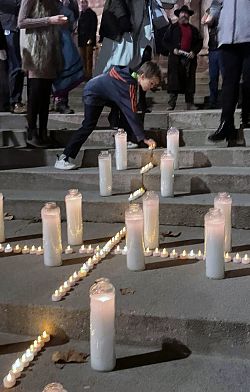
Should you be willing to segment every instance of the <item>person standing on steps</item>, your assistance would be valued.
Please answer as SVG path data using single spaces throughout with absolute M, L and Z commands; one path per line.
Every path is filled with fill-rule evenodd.
M 221 50 L 224 72 L 222 91 L 222 109 L 220 125 L 216 131 L 207 138 L 211 141 L 216 142 L 227 139 L 229 147 L 237 145 L 244 145 L 244 138 L 240 139 L 240 132 L 236 131 L 234 121 L 234 115 L 236 106 L 238 101 L 240 81 L 242 77 L 242 129 L 250 127 L 250 25 L 249 21 L 250 9 L 250 0 L 213 0 L 210 9 L 210 14 L 207 20 L 210 24 L 218 18 L 219 22 L 218 27 L 219 31 L 218 36 L 219 46 Z
M 36 147 L 44 147 L 48 145 L 47 134 L 47 128 L 50 98 L 52 82 L 63 68 L 63 60 L 61 48 L 61 43 L 60 26 L 67 24 L 67 18 L 63 15 L 58 15 L 59 5 L 57 0 L 22 0 L 21 6 L 18 18 L 18 25 L 21 30 L 21 51 L 23 63 L 23 69 L 28 73 L 28 111 L 27 115 L 28 127 L 27 144 Z M 37 132 L 37 120 L 39 117 L 39 129 Z
M 190 18 L 195 12 L 185 5 L 180 8 L 175 10 L 174 13 L 178 18 L 178 22 L 171 24 L 164 35 L 163 44 L 169 52 L 168 63 L 168 80 L 169 106 L 167 110 L 174 110 L 177 102 L 178 94 L 185 94 L 185 100 L 188 110 L 197 109 L 194 105 L 195 80 L 197 65 L 197 56 L 203 45 L 203 40 L 197 28 L 189 23 Z
M 95 128 L 104 106 L 110 106 L 115 103 L 123 114 L 129 124 L 133 134 L 140 146 L 148 146 L 153 148 L 157 145 L 154 140 L 145 138 L 143 123 L 137 113 L 137 87 L 141 86 L 143 91 L 147 91 L 158 86 L 161 80 L 161 71 L 158 65 L 153 62 L 145 62 L 137 72 L 133 72 L 127 67 L 123 67 L 115 66 L 107 73 L 96 77 L 90 80 L 85 86 L 83 95 L 84 105 L 84 119 L 80 128 L 74 132 L 63 152 L 58 158 L 55 164 L 55 168 L 65 170 L 70 170 L 75 168 L 75 164 L 69 162 L 69 159 L 75 159 L 83 144 Z

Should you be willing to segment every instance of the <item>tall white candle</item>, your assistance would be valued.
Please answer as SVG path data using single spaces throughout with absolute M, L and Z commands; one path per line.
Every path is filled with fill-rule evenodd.
M 231 196 L 226 192 L 222 192 L 224 193 L 218 193 L 214 200 L 214 206 L 215 208 L 219 208 L 223 213 L 225 218 L 225 238 L 224 251 L 227 252 L 231 252 L 232 248 L 232 239 L 231 228 L 232 226 L 231 219 L 232 200 Z
M 96 281 L 96 283 L 90 287 L 90 350 L 91 366 L 94 370 L 101 371 L 110 371 L 114 369 L 116 363 L 115 346 L 115 289 L 108 279 L 101 278 Z
M 127 133 L 122 129 L 118 129 L 118 131 L 115 136 L 115 149 L 116 165 L 116 169 L 119 170 L 126 170 L 127 168 Z
M 129 270 L 136 271 L 144 270 L 145 268 L 144 248 L 143 237 L 143 212 L 139 204 L 131 204 L 125 214 L 125 220 L 127 232 L 126 240 L 127 252 L 127 267 Z
M 224 279 L 224 240 L 225 222 L 225 218 L 223 214 L 220 209 L 215 208 L 210 210 L 205 216 L 205 222 L 206 244 L 206 277 L 213 279 Z
M 3 242 L 5 242 L 5 235 L 4 224 L 4 220 L 3 203 L 3 195 L 4 194 L 0 193 L 0 243 Z
M 46 203 L 41 212 L 42 219 L 43 233 L 44 262 L 45 266 L 60 266 L 62 263 L 62 257 L 61 259 L 62 252 L 61 229 L 60 208 L 54 202 Z
M 112 173 L 111 154 L 107 151 L 103 151 L 99 154 L 98 158 L 99 170 L 99 183 L 100 195 L 103 196 L 108 196 L 112 195 Z
M 172 127 L 168 130 L 167 135 L 167 151 L 173 155 L 174 159 L 174 169 L 178 169 L 179 167 L 179 132 L 177 128 Z
M 146 193 L 143 199 L 144 226 L 144 242 L 145 248 L 154 249 L 159 246 L 159 197 L 154 191 L 150 191 Z
M 81 245 L 83 241 L 83 233 L 82 210 L 82 195 L 78 191 L 78 189 L 71 189 L 65 198 L 66 209 L 67 223 L 67 236 L 69 245 Z
M 172 154 L 166 151 L 162 154 L 161 159 L 160 165 L 161 175 L 161 196 L 164 197 L 173 197 L 174 195 L 174 158 Z

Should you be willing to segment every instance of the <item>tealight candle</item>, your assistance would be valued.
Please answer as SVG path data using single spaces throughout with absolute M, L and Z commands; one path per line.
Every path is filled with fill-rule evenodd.
M 36 253 L 36 255 L 43 255 L 44 252 L 41 246 L 38 246 Z
M 92 260 L 95 265 L 98 264 L 99 260 L 99 259 L 95 254 L 92 259 Z
M 73 277 L 75 281 L 75 282 L 79 281 L 78 273 L 76 271 L 73 273 Z
M 76 282 L 73 276 L 70 276 L 68 280 L 68 283 L 71 287 L 74 286 Z
M 22 372 L 24 368 L 24 367 L 22 363 L 19 358 L 15 361 L 15 362 L 12 367 L 12 370 L 15 370 L 13 369 L 14 367 L 17 372 Z
M 126 228 L 125 226 L 122 230 L 124 236 L 126 233 Z
M 167 257 L 168 257 L 169 254 L 168 253 L 167 249 L 165 248 L 161 251 L 160 256 L 160 257 L 164 257 L 162 258 Z
M 24 368 L 28 366 L 30 361 L 29 360 L 26 355 L 26 353 L 24 353 L 21 358 L 21 361 L 24 367 Z
M 55 290 L 54 294 L 52 294 L 52 298 L 51 296 L 53 302 L 56 302 L 61 300 L 62 296 L 62 294 L 61 296 L 58 290 Z
M 98 244 L 94 251 L 94 253 L 100 252 L 100 246 Z
M 39 352 L 40 351 L 42 347 L 41 346 L 36 339 L 34 342 L 34 348 L 35 352 Z
M 40 335 L 39 337 L 38 335 L 38 340 L 37 338 L 38 343 L 41 347 L 42 348 L 43 347 L 45 343 Z
M 153 256 L 155 257 L 159 257 L 161 254 L 161 253 L 158 248 L 157 246 L 153 252 Z
M 65 250 L 65 254 L 72 254 L 73 252 L 73 247 L 72 249 L 70 245 L 68 245 Z
M 31 255 L 36 254 L 36 250 L 37 251 L 35 246 L 33 244 L 30 250 L 30 253 Z
M 122 251 L 119 245 L 118 245 L 115 250 L 114 253 L 115 254 L 117 255 L 122 254 Z
M 180 254 L 180 259 L 187 259 L 188 257 L 186 250 L 182 250 L 184 251 Z
M 248 253 L 247 255 L 246 253 L 242 259 L 242 263 L 245 264 L 249 264 L 250 262 L 250 258 L 248 257 Z
M 30 345 L 29 349 L 31 353 L 31 354 L 35 355 L 36 354 L 33 343 L 32 345 Z M 56 291 L 57 291 L 57 290 L 56 289 Z
M 100 257 L 101 259 L 105 258 L 106 254 L 104 253 L 107 253 L 103 250 L 101 250 L 100 253 Z
M 188 255 L 188 259 L 195 259 L 196 257 L 196 256 L 193 250 L 191 250 Z
M 89 270 L 92 270 L 94 265 L 92 258 L 89 258 L 86 263 L 89 268 Z
M 70 282 L 69 284 L 66 280 L 63 285 L 64 289 L 66 292 L 70 291 L 71 287 Z
M 26 357 L 26 358 L 30 363 L 34 358 L 34 353 L 32 353 L 30 349 L 27 349 L 25 353 Z
M 4 252 L 4 246 L 3 248 L 2 244 L 0 244 L 0 253 Z
M 87 248 L 86 250 L 85 245 L 82 245 L 79 250 L 79 253 L 82 254 L 87 254 Z
M 204 256 L 201 251 L 200 249 L 196 255 L 196 259 L 199 260 L 204 260 Z
M 127 247 L 126 244 L 122 250 L 122 255 L 127 255 Z
M 9 372 L 11 375 L 15 377 L 15 379 L 19 378 L 21 375 L 21 371 L 17 371 L 16 365 L 14 364 L 13 363 L 12 368 Z
M 238 252 L 234 258 L 233 256 L 233 262 L 236 263 L 241 263 L 241 259 L 242 260 Z
M 22 253 L 25 254 L 29 254 L 30 252 L 30 250 L 28 246 L 26 244 L 22 250 Z
M 13 252 L 16 254 L 18 254 L 22 252 L 22 251 L 21 247 L 17 244 L 14 248 Z
M 151 256 L 152 256 L 152 251 L 147 247 L 145 251 L 144 252 L 144 256 L 148 257 Z
M 84 263 L 81 268 L 83 269 L 88 273 L 89 272 L 89 268 L 87 264 L 85 263 Z
M 93 248 L 92 248 L 91 244 L 90 244 L 87 249 L 87 254 L 93 254 L 94 252 Z
M 12 252 L 12 248 L 10 244 L 7 244 L 4 250 L 5 253 L 11 253 Z
M 231 257 L 228 252 L 225 253 L 224 251 L 224 261 L 227 262 L 231 262 L 232 258 L 231 260 Z
M 78 277 L 82 278 L 86 276 L 87 274 L 86 270 L 82 267 L 81 268 L 78 272 Z
M 63 296 L 67 293 L 66 292 L 63 286 L 60 286 L 59 289 L 59 295 Z
M 174 259 L 178 258 L 178 254 L 174 248 L 173 250 L 170 254 L 171 259 L 172 258 L 176 258 Z
M 4 376 L 3 383 L 4 387 L 8 389 L 13 387 L 16 383 L 16 378 L 13 374 L 9 373 L 5 378 Z

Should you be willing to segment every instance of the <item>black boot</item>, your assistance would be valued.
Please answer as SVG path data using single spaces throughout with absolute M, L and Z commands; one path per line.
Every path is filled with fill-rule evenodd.
M 225 121 L 222 121 L 219 126 L 217 130 L 212 134 L 208 136 L 208 140 L 209 140 L 213 142 L 218 142 L 226 139 L 227 140 L 231 137 L 229 136 L 235 133 L 235 128 L 233 124 Z

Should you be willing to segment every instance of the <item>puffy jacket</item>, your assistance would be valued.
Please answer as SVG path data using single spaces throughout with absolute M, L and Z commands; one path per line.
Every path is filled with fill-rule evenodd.
M 210 9 L 210 14 L 216 18 L 219 18 L 218 32 L 218 36 L 219 46 L 226 44 L 234 44 L 241 43 L 250 42 L 250 25 L 249 21 L 250 9 L 250 0 L 213 0 Z

